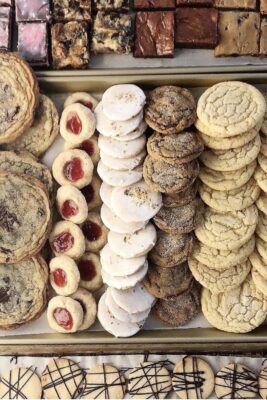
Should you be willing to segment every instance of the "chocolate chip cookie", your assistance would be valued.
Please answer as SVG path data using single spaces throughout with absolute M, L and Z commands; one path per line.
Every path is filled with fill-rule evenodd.
M 178 235 L 172 234 L 168 234 L 162 231 L 157 231 L 157 242 L 155 246 L 149 254 L 149 259 L 154 263 L 162 267 L 170 268 L 182 263 L 187 260 L 189 256 L 193 249 L 193 244 L 194 238 L 192 234 Z
M 27 258 L 36 254 L 40 251 L 48 237 L 51 225 L 51 216 L 49 200 L 44 187 L 37 179 L 23 175 L 18 175 L 6 172 L 0 173 L 0 263 L 14 263 Z
M 176 133 L 169 135 L 163 135 L 159 133 L 155 133 L 148 139 L 147 146 L 147 150 L 151 157 L 169 163 L 173 165 L 187 163 L 195 159 L 200 155 L 204 148 L 204 146 L 200 138 L 197 133 L 190 131 L 185 131 L 178 134 Z
M 37 319 L 42 313 L 47 303 L 48 273 L 48 267 L 40 255 L 32 258 L 9 265 L 0 264 L 0 329 L 7 330 L 15 329 L 22 325 Z
M 164 194 L 162 196 L 163 206 L 166 207 L 175 207 L 184 205 L 189 203 L 193 200 L 195 199 L 198 188 L 198 181 L 196 180 L 193 184 L 181 191 L 176 193 Z
M 172 165 L 163 161 L 154 159 L 150 156 L 147 156 L 143 166 L 143 170 L 144 178 L 146 182 L 153 190 L 164 193 L 174 193 L 183 190 L 194 182 L 198 174 L 199 170 L 199 165 L 197 160 L 195 160 L 185 164 L 176 165 Z
M 186 89 L 176 86 L 161 86 L 151 91 L 147 98 L 147 104 L 145 108 L 145 120 L 152 129 L 163 134 L 171 134 L 180 132 L 192 125 L 196 118 L 196 106 L 195 101 L 191 93 Z
M 183 234 L 191 232 L 196 226 L 200 220 L 200 216 L 203 211 L 203 202 L 199 199 L 194 199 L 189 203 L 185 205 L 170 208 L 162 207 L 152 221 L 158 226 L 158 228 L 167 233 L 176 234 Z
M 178 295 L 186 290 L 190 287 L 191 282 L 193 278 L 191 273 L 186 262 L 185 262 L 177 266 L 170 268 L 165 268 L 152 263 L 149 266 L 148 272 L 143 282 L 143 283 L 146 288 L 151 294 L 157 298 L 165 298 L 170 296 L 174 296 Z

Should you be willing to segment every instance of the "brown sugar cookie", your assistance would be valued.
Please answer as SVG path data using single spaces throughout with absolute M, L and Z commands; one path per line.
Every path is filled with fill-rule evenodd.
M 197 160 L 192 161 L 189 163 L 177 165 L 172 165 L 163 161 L 158 160 L 154 159 L 150 156 L 147 156 L 143 168 L 144 180 L 153 190 L 164 193 L 174 193 L 183 190 L 194 182 L 198 174 L 199 170 L 199 165 Z
M 193 249 L 193 244 L 194 238 L 192 234 L 178 235 L 172 234 L 168 234 L 162 231 L 157 231 L 157 242 L 155 246 L 149 254 L 149 259 L 156 264 L 162 267 L 170 268 L 182 263 L 182 262 L 186 261 L 188 257 L 191 253 Z
M 148 140 L 147 145 L 147 150 L 150 156 L 158 160 L 161 160 L 174 165 L 179 164 L 183 164 L 191 161 L 197 158 L 205 148 L 200 138 L 197 133 L 190 131 L 185 131 L 178 134 L 176 133 L 169 135 L 163 135 L 159 133 L 155 132 Z
M 150 264 L 147 274 L 144 280 L 143 279 L 143 284 L 150 293 L 157 298 L 165 298 L 170 296 L 174 296 L 178 295 L 186 290 L 190 287 L 191 282 L 193 278 L 188 266 L 186 262 L 171 268 L 166 268 L 159 266 L 155 264 Z
M 177 296 L 171 296 L 165 299 L 158 300 L 153 309 L 154 315 L 163 322 L 169 325 L 177 327 L 179 326 L 183 326 L 189 322 L 196 317 L 200 310 L 200 287 L 198 283 L 193 280 L 189 288 L 189 289 Z
M 179 133 L 193 124 L 196 118 L 196 106 L 194 98 L 190 92 L 187 89 L 176 86 L 161 86 L 151 91 L 148 95 L 147 100 L 147 104 L 145 108 L 145 120 L 150 127 L 156 131 L 165 134 Z
M 166 207 L 175 207 L 184 205 L 190 203 L 196 196 L 196 195 L 198 188 L 198 181 L 196 180 L 193 184 L 181 191 L 176 193 L 164 194 L 163 193 L 162 198 L 163 206 Z
M 158 228 L 167 233 L 178 234 L 184 234 L 192 231 L 196 226 L 200 220 L 200 216 L 204 209 L 202 201 L 199 199 L 195 199 L 189 203 L 185 205 L 170 208 L 162 207 L 157 214 L 153 219 L 154 222 Z

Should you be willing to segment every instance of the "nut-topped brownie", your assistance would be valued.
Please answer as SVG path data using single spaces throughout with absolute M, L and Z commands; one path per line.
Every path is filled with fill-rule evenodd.
M 155 11 L 151 12 L 138 12 L 136 16 L 136 34 L 134 54 L 135 57 L 151 58 L 162 57 L 173 57 L 174 53 L 174 25 L 175 23 L 174 12 L 170 11 Z
M 52 26 L 52 55 L 53 67 L 54 69 L 71 68 L 76 69 L 85 68 L 88 66 L 90 55 L 89 57 L 88 34 L 88 24 L 85 22 L 72 21 L 67 23 L 57 23 Z
M 257 0 L 215 0 L 215 7 L 216 7 L 220 9 L 239 9 L 252 10 L 256 10 L 257 6 Z
M 93 4 L 95 9 L 101 11 L 111 11 L 113 10 L 122 11 L 126 10 L 125 11 L 130 9 L 130 0 L 94 0 Z
M 98 12 L 94 21 L 93 27 L 92 42 L 92 49 L 94 53 L 108 53 L 127 54 L 131 53 L 133 44 L 134 31 L 133 26 L 133 22 L 131 16 L 127 14 L 117 13 L 111 12 L 107 14 L 103 12 Z
M 53 0 L 53 19 L 58 22 L 77 21 L 91 21 L 91 0 Z
M 48 55 L 48 37 L 47 26 L 45 22 L 35 22 L 31 23 L 18 23 L 18 51 L 24 59 L 28 61 L 31 65 L 38 66 L 48 66 L 49 62 Z
M 16 0 L 15 4 L 16 6 L 16 22 L 38 21 L 45 21 L 49 18 L 50 12 L 50 5 L 49 0 Z
M 213 48 L 217 45 L 218 39 L 218 11 L 214 8 L 192 8 L 187 7 L 185 8 L 177 8 L 176 13 L 176 22 L 175 41 L 177 45 L 181 47 L 198 48 Z
M 220 40 L 214 52 L 215 56 L 229 56 L 252 55 L 257 55 L 259 52 L 259 43 L 260 21 L 260 14 L 256 12 L 223 11 L 219 13 L 219 32 Z
M 175 0 L 134 0 L 134 8 L 137 10 L 144 10 L 163 9 L 161 10 L 168 9 L 174 9 L 176 4 L 175 5 Z
M 0 5 L 0 49 L 9 50 L 11 49 L 11 28 L 12 16 L 12 12 L 10 7 L 1 7 Z

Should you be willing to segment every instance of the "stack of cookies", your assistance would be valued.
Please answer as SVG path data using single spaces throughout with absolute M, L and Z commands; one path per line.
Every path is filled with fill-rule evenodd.
M 150 188 L 163 194 L 163 206 L 153 220 L 158 229 L 158 239 L 156 245 L 149 255 L 150 264 L 147 275 L 143 282 L 149 292 L 159 299 L 154 308 L 156 316 L 166 323 L 176 326 L 184 325 L 198 313 L 199 307 L 199 287 L 196 283 L 188 267 L 187 259 L 192 250 L 193 244 L 193 231 L 198 222 L 202 207 L 200 199 L 196 198 L 197 186 L 195 181 L 199 171 L 199 167 L 197 159 L 203 149 L 203 143 L 196 133 L 187 129 L 195 122 L 196 108 L 194 98 L 188 90 L 175 86 L 163 86 L 155 89 L 150 92 L 145 112 L 145 119 L 147 123 L 154 131 L 147 144 L 148 155 L 144 164 L 144 178 Z
M 154 227 L 149 221 L 158 211 L 162 204 L 162 198 L 160 194 L 151 190 L 143 180 L 143 161 L 146 155 L 146 137 L 144 133 L 147 127 L 143 119 L 143 109 L 146 99 L 144 92 L 138 87 L 134 85 L 115 85 L 107 90 L 103 95 L 102 100 L 96 108 L 97 129 L 100 134 L 98 143 L 100 150 L 100 161 L 97 168 L 98 173 L 103 182 L 101 186 L 100 193 L 103 203 L 101 210 L 101 219 L 109 230 L 108 237 L 108 244 L 101 250 L 102 277 L 108 288 L 99 301 L 98 315 L 99 321 L 106 330 L 115 336 L 131 336 L 140 330 L 149 313 L 154 299 L 140 283 L 147 273 L 148 266 L 146 256 L 156 243 L 156 231 Z
M 267 304 L 262 293 L 258 291 L 251 277 L 251 264 L 249 258 L 253 252 L 255 245 L 254 233 L 258 222 L 258 212 L 255 202 L 259 199 L 260 189 L 253 175 L 257 165 L 257 159 L 261 146 L 259 131 L 266 108 L 265 100 L 259 91 L 251 85 L 239 82 L 224 82 L 213 86 L 204 92 L 198 101 L 196 125 L 206 146 L 206 150 L 202 154 L 200 158 L 202 163 L 199 176 L 201 181 L 199 192 L 202 199 L 207 206 L 201 222 L 195 231 L 198 242 L 189 261 L 189 266 L 194 276 L 204 287 L 201 300 L 203 313 L 210 323 L 219 329 L 232 332 L 248 332 L 263 322 L 267 312 Z M 237 303 L 237 307 L 232 306 Z

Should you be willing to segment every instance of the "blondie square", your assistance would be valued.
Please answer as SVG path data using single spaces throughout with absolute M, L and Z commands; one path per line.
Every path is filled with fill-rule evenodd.
M 54 21 L 58 22 L 79 21 L 91 21 L 91 0 L 53 0 L 53 17 Z
M 256 10 L 257 6 L 257 0 L 215 0 L 215 7 L 216 7 L 220 9 L 237 9 L 252 10 Z
M 44 22 L 36 22 L 32 23 L 18 23 L 18 51 L 24 59 L 28 61 L 31 65 L 40 66 L 46 66 L 49 64 L 48 53 L 48 39 L 47 24 Z
M 112 11 L 116 10 L 121 12 L 122 11 L 129 10 L 130 8 L 130 0 L 94 0 L 94 8 L 98 10 L 99 11 Z

